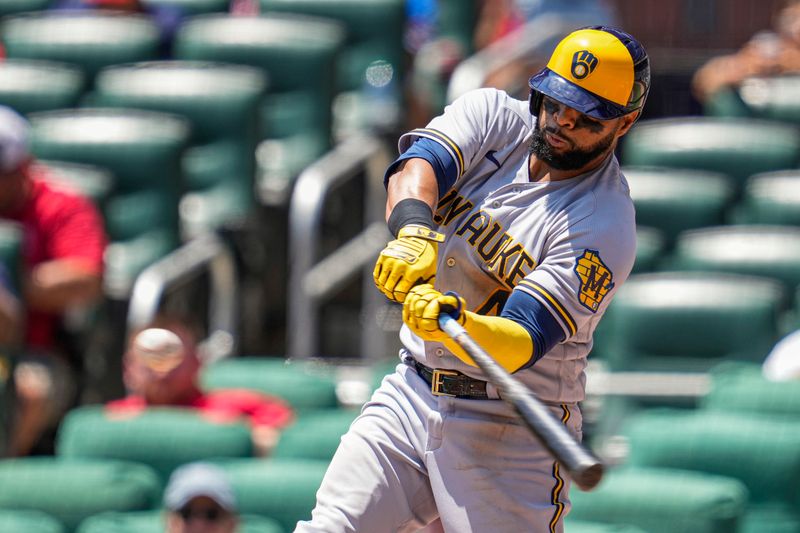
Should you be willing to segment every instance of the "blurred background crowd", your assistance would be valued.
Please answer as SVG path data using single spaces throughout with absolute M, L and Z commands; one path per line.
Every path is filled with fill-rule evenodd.
M 614 24 L 637 37 L 649 51 L 653 84 L 643 117 L 623 140 L 618 153 L 637 211 L 637 257 L 633 275 L 620 291 L 596 333 L 583 406 L 585 441 L 612 467 L 604 483 L 592 494 L 572 490 L 573 509 L 566 521 L 568 532 L 800 532 L 800 2 L 784 0 L 0 0 L 0 531 L 107 533 L 210 530 L 281 533 L 309 515 L 326 465 L 359 407 L 396 363 L 400 312 L 374 289 L 369 272 L 386 239 L 382 177 L 401 132 L 423 126 L 451 100 L 472 89 L 491 85 L 525 99 L 529 74 L 542 67 L 556 42 L 575 27 Z

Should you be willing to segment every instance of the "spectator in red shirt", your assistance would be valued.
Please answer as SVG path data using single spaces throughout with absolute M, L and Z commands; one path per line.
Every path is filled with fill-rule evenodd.
M 194 334 L 188 327 L 174 320 L 162 320 L 133 336 L 124 358 L 124 381 L 130 395 L 125 398 L 110 402 L 107 406 L 112 415 L 135 415 L 150 406 L 175 406 L 198 410 L 210 419 L 218 421 L 228 421 L 244 417 L 251 425 L 254 447 L 259 455 L 267 455 L 277 441 L 279 430 L 292 421 L 293 415 L 289 406 L 279 399 L 245 389 L 228 389 L 205 392 L 199 387 L 198 378 L 202 364 Z
M 29 125 L 25 119 L 8 107 L 0 107 L 0 217 L 17 222 L 23 228 L 22 265 L 19 286 L 19 299 L 25 317 L 7 312 L 8 306 L 0 306 L 0 330 L 17 333 L 0 339 L 5 346 L 21 345 L 22 356 L 18 359 L 14 373 L 17 407 L 9 450 L 10 455 L 26 455 L 48 428 L 55 424 L 73 401 L 75 382 L 64 352 L 56 343 L 55 332 L 61 317 L 68 309 L 94 304 L 102 295 L 103 255 L 107 243 L 102 217 L 89 199 L 50 184 L 48 173 L 42 165 L 35 165 L 29 150 Z M 0 301 L 13 297 L 7 289 L 1 288 Z

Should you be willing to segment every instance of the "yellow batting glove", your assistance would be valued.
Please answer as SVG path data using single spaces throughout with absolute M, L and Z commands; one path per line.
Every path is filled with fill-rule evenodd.
M 433 283 L 435 279 L 438 243 L 444 242 L 444 235 L 420 225 L 408 225 L 399 230 L 397 239 L 391 241 L 379 255 L 373 274 L 375 286 L 391 300 L 403 304 L 410 289 L 416 285 L 423 283 Z
M 449 294 L 445 295 L 435 289 L 429 284 L 423 284 L 412 288 L 404 302 L 403 311 L 403 320 L 414 333 L 424 340 L 441 342 L 449 338 L 440 328 L 438 318 L 443 310 L 463 309 L 465 305 L 464 299 Z M 463 324 L 465 314 L 462 310 L 458 318 L 459 322 Z

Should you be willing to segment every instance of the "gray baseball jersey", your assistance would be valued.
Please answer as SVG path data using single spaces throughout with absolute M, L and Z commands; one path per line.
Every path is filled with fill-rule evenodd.
M 457 291 L 474 311 L 497 315 L 512 291 L 524 291 L 535 299 L 562 330 L 564 339 L 533 365 L 516 373 L 579 439 L 582 420 L 576 401 L 583 400 L 586 358 L 596 323 L 633 265 L 635 242 L 634 213 L 627 186 L 613 154 L 594 171 L 562 182 L 531 183 L 528 174 L 528 147 L 535 123 L 526 104 L 494 89 L 474 91 L 459 99 L 426 127 L 401 136 L 400 149 L 404 152 L 416 138 L 427 137 L 444 146 L 456 164 L 458 176 L 452 188 L 444 192 L 434 217 L 447 240 L 439 247 L 436 286 L 440 291 Z M 507 402 L 436 395 L 410 364 L 412 357 L 430 367 L 456 369 L 480 379 L 481 371 L 460 361 L 439 343 L 421 341 L 404 326 L 400 334 L 405 347 L 397 372 L 386 377 L 344 437 L 325 475 L 310 522 L 298 522 L 297 533 L 356 532 L 414 532 L 427 525 L 426 532 L 561 533 L 569 504 L 570 481 L 550 455 L 529 432 Z
M 441 197 L 434 219 L 447 238 L 439 248 L 435 288 L 441 291 L 455 291 L 465 299 L 469 308 L 482 314 L 497 314 L 512 290 L 524 291 L 543 303 L 562 328 L 565 338 L 532 366 L 514 374 L 546 402 L 575 402 L 584 399 L 586 357 L 592 346 L 592 333 L 616 290 L 629 275 L 635 256 L 635 216 L 628 186 L 613 154 L 596 170 L 562 181 L 538 183 L 529 181 L 529 145 L 536 118 L 529 113 L 527 102 L 517 100 L 496 89 L 482 89 L 465 96 L 425 127 L 402 135 L 399 145 L 402 153 L 419 137 L 431 138 L 445 147 L 457 163 L 459 177 L 453 187 Z M 429 367 L 454 369 L 483 380 L 481 371 L 460 361 L 441 343 L 422 341 L 404 325 L 400 337 L 412 356 Z

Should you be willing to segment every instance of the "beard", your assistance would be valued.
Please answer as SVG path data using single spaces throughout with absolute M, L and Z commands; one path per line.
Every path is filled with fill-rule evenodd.
M 550 128 L 540 128 L 537 121 L 529 147 L 529 153 L 553 168 L 559 170 L 579 170 L 608 150 L 613 144 L 616 131 L 612 131 L 593 145 L 585 149 L 574 148 L 561 153 L 555 152 L 544 136 L 545 131 L 552 134 L 558 134 L 557 130 Z

